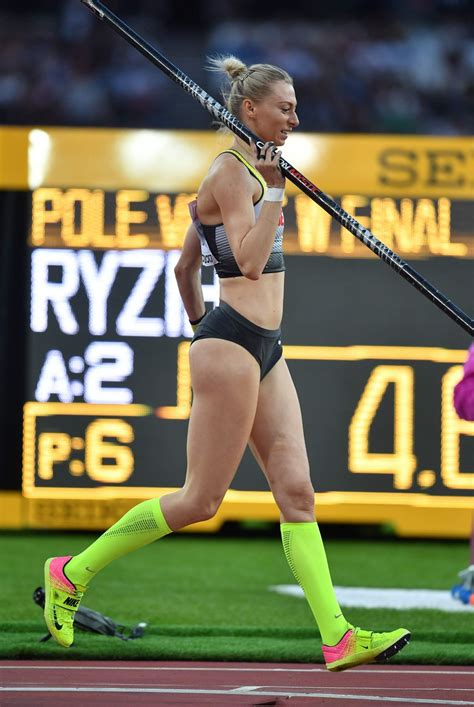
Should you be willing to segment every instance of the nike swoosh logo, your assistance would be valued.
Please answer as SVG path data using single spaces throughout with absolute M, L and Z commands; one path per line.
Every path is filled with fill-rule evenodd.
M 342 616 L 343 614 L 341 613 L 339 614 L 334 616 L 335 620 L 336 619 Z
M 61 630 L 63 627 L 63 625 L 58 623 L 55 607 L 53 607 L 54 625 L 57 630 Z
M 94 570 L 89 568 L 90 567 L 85 566 L 87 567 L 85 569 L 90 572 L 93 573 L 94 573 Z

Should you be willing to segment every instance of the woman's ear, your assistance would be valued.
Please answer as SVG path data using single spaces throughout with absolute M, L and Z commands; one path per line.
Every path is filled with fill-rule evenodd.
M 255 111 L 255 107 L 253 103 L 250 99 L 246 98 L 242 101 L 242 106 L 244 117 L 253 117 L 254 111 Z

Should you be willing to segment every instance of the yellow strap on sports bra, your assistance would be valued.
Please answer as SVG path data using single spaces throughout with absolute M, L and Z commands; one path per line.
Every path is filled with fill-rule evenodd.
M 262 197 L 267 187 L 266 183 L 262 176 L 254 166 L 252 165 L 236 150 L 230 148 L 222 152 L 221 154 L 229 153 L 232 154 L 247 167 L 247 168 L 256 178 L 259 182 L 262 188 Z

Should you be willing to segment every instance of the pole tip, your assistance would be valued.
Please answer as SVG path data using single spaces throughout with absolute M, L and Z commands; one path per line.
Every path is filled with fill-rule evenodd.
M 94 2 L 94 0 L 81 0 L 81 2 L 85 5 L 89 7 L 89 9 L 99 16 L 100 20 L 104 18 L 104 12 L 100 9 L 97 6 Z

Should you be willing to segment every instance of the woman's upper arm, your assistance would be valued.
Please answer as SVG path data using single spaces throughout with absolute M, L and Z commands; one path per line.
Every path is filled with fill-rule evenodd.
M 201 265 L 201 250 L 199 236 L 192 222 L 186 233 L 181 253 L 175 268 L 175 271 L 182 271 L 187 270 L 194 271 L 200 269 Z
M 239 263 L 239 253 L 242 242 L 248 232 L 255 224 L 255 213 L 253 205 L 253 190 L 252 185 L 238 160 L 229 160 L 225 165 L 225 169 L 221 169 L 216 173 L 212 190 L 215 199 L 219 207 L 229 243 L 237 263 Z

